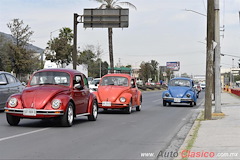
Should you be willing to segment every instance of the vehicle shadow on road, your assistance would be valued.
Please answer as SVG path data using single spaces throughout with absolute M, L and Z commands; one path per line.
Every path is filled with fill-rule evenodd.
M 60 127 L 60 128 L 62 127 L 59 121 L 58 121 L 54 119 L 42 119 L 44 120 L 39 119 L 35 119 L 30 121 L 31 120 L 25 119 L 27 120 L 21 120 L 21 121 L 18 126 L 13 126 L 16 127 L 23 127 L 36 128 L 53 127 Z M 89 122 L 87 118 L 88 117 L 81 118 L 82 117 L 78 118 L 75 118 L 73 122 L 73 126 L 81 125 L 82 123 Z
M 101 111 L 100 109 L 98 113 L 101 114 L 124 114 L 129 115 L 128 112 L 127 114 L 125 110 L 117 109 L 111 110 L 113 109 L 103 110 L 101 108 Z M 134 109 L 133 109 L 131 113 L 132 114 L 136 112 Z
M 164 106 L 162 107 L 169 108 L 167 107 L 171 108 L 169 107 L 174 108 L 194 108 L 192 109 L 198 108 L 197 104 L 196 106 L 191 106 L 188 104 L 172 104 L 170 105 Z

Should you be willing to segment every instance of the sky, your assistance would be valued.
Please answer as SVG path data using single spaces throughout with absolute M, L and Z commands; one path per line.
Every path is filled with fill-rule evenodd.
M 207 0 L 153 0 L 149 1 L 143 0 L 126 0 L 135 5 L 137 9 L 129 8 L 129 28 L 113 28 L 113 42 L 114 64 L 120 63 L 122 65 L 131 65 L 138 68 L 142 62 L 149 62 L 156 59 L 160 66 L 165 66 L 167 62 L 171 62 L 180 61 L 180 69 L 179 73 L 186 73 L 190 75 L 205 75 L 206 65 L 206 40 L 207 18 L 201 14 L 207 14 Z M 23 20 L 25 25 L 29 25 L 34 33 L 31 38 L 32 44 L 41 48 L 45 49 L 51 36 L 57 37 L 61 28 L 66 27 L 73 29 L 73 13 L 83 15 L 83 10 L 100 7 L 100 3 L 93 0 L 0 0 L 0 32 L 11 34 L 7 24 L 16 18 Z M 240 0 L 219 0 L 220 4 L 220 21 L 221 33 L 221 53 L 226 54 L 226 56 L 221 57 L 221 67 L 226 68 L 237 67 L 240 55 L 240 24 L 239 20 Z M 83 28 L 83 24 L 79 23 L 77 27 L 77 46 L 82 50 L 88 45 L 100 46 L 103 51 L 101 58 L 109 63 L 108 40 L 107 28 Z M 126 5 L 122 8 L 128 8 Z M 192 11 L 202 13 L 198 14 Z

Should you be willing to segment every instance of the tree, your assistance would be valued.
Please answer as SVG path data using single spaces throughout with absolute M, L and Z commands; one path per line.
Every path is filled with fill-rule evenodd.
M 119 2 L 119 0 L 94 0 L 96 1 L 100 3 L 101 3 L 100 9 L 117 9 L 122 8 L 121 5 L 126 5 L 135 9 L 137 8 L 132 4 L 128 2 Z M 114 71 L 114 67 L 113 52 L 112 35 L 113 33 L 112 28 L 108 28 L 108 32 L 109 46 L 109 51 L 110 67 L 110 72 L 113 73 Z
M 24 26 L 24 24 L 22 20 L 17 19 L 13 19 L 12 22 L 8 23 L 7 25 L 10 30 L 12 35 L 14 39 L 14 42 L 7 45 L 9 46 L 8 51 L 9 51 L 8 58 L 11 63 L 11 70 L 16 73 L 16 75 L 18 78 L 20 73 L 29 73 L 35 70 L 39 64 L 38 57 L 33 51 L 29 50 L 27 50 L 27 45 L 31 40 L 30 38 L 34 32 L 30 31 L 30 27 L 28 25 Z
M 149 61 L 151 62 L 145 62 L 143 61 L 140 66 L 140 70 L 139 72 L 140 74 L 140 78 L 145 82 L 146 82 L 150 79 L 149 78 L 153 79 L 151 80 L 156 82 L 158 81 L 157 77 L 158 73 L 158 67 L 159 63 L 157 61 L 153 60 Z
M 91 77 L 100 77 L 102 76 L 100 75 L 104 75 L 108 73 L 108 63 L 106 62 L 102 62 L 101 58 L 100 57 L 102 51 L 100 47 L 101 46 L 94 47 L 96 46 L 91 45 L 87 45 L 83 51 L 78 53 L 81 55 L 79 55 L 77 63 L 80 64 L 87 64 L 88 68 L 88 76 Z M 99 67 L 100 66 L 102 67 Z M 101 74 L 100 73 L 101 71 Z
M 152 77 L 154 81 L 158 81 L 157 76 L 158 78 L 158 67 L 159 63 L 157 61 L 153 60 L 151 60 L 151 63 L 150 61 L 152 68 Z
M 152 68 L 151 64 L 149 62 L 145 62 L 143 61 L 140 66 L 139 76 L 140 78 L 141 79 L 145 82 L 147 82 L 149 78 L 153 77 L 151 76 Z
M 0 35 L 0 70 L 5 71 L 10 71 L 6 69 L 8 68 L 8 64 L 11 64 L 7 61 L 8 59 L 7 52 L 7 48 L 8 46 L 6 42 L 4 41 L 6 41 L 2 35 Z
M 61 29 L 60 30 L 59 36 L 53 39 L 49 40 L 47 49 L 48 49 L 49 52 L 46 55 L 46 59 L 51 61 L 54 62 L 59 65 L 60 64 L 62 68 L 64 64 L 68 65 L 69 64 L 72 62 L 72 57 L 73 47 L 72 42 L 73 38 L 73 34 L 71 29 L 66 27 Z
M 167 77 L 166 75 L 167 80 L 165 81 L 170 82 L 168 81 L 172 78 L 173 72 L 174 71 L 168 68 L 166 71 L 166 73 Z

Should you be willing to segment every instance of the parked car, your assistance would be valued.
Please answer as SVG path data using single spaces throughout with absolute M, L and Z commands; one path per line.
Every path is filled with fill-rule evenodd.
M 75 117 L 84 116 L 88 116 L 88 120 L 93 121 L 97 119 L 98 112 L 98 108 L 96 96 L 90 92 L 87 83 L 87 79 L 85 75 L 75 70 L 69 69 L 45 69 L 38 71 L 32 75 L 26 87 L 22 93 L 12 95 L 8 100 L 5 108 L 6 116 L 7 120 L 9 124 L 14 126 L 19 124 L 21 118 L 43 119 L 50 118 L 54 118 L 58 120 L 62 126 L 72 126 L 73 121 Z
M 102 78 L 97 78 L 93 79 L 89 84 L 89 88 L 91 93 L 92 92 L 97 91 L 99 84 L 99 83 L 101 79 Z
M 167 104 L 171 105 L 173 103 L 189 103 L 190 105 L 191 106 L 196 105 L 197 99 L 197 95 L 195 87 L 194 89 L 194 84 L 192 79 L 186 78 L 174 78 L 172 79 L 171 79 L 168 85 L 168 90 L 167 90 L 162 93 L 163 105 L 164 106 L 168 105 Z
M 103 108 L 104 110 L 111 109 L 120 109 L 125 110 L 125 112 L 129 114 L 132 112 L 132 108 L 135 107 L 137 111 L 140 111 L 142 106 L 142 95 L 140 90 L 138 90 L 136 83 L 136 79 L 127 74 L 108 74 L 104 76 L 103 76 L 100 82 L 97 92 L 93 92 L 96 94 L 98 101 L 99 108 Z
M 197 92 L 197 99 L 199 96 L 199 94 L 202 90 L 201 85 L 199 83 L 195 85 L 195 88 Z
M 204 90 L 206 86 L 206 84 L 204 83 L 200 83 L 201 89 Z
M 25 87 L 18 79 L 11 74 L 7 72 L 0 71 L 0 110 L 4 110 L 4 108 L 6 104 L 8 97 L 13 94 L 22 92 L 22 91 Z

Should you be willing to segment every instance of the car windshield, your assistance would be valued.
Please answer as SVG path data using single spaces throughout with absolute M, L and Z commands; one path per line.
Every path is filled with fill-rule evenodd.
M 31 79 L 30 85 L 60 85 L 69 86 L 70 84 L 70 78 L 69 74 L 68 74 L 64 72 L 54 72 L 49 71 L 45 72 L 39 72 L 33 75 L 32 80 Z
M 128 79 L 126 77 L 114 76 L 106 76 L 108 77 L 104 77 L 101 82 L 100 86 L 114 85 L 115 86 L 126 86 L 130 85 L 128 83 Z
M 191 84 L 189 80 L 177 79 L 173 79 L 175 80 L 171 80 L 169 84 L 169 86 L 179 86 L 186 87 L 190 87 L 190 83 Z

